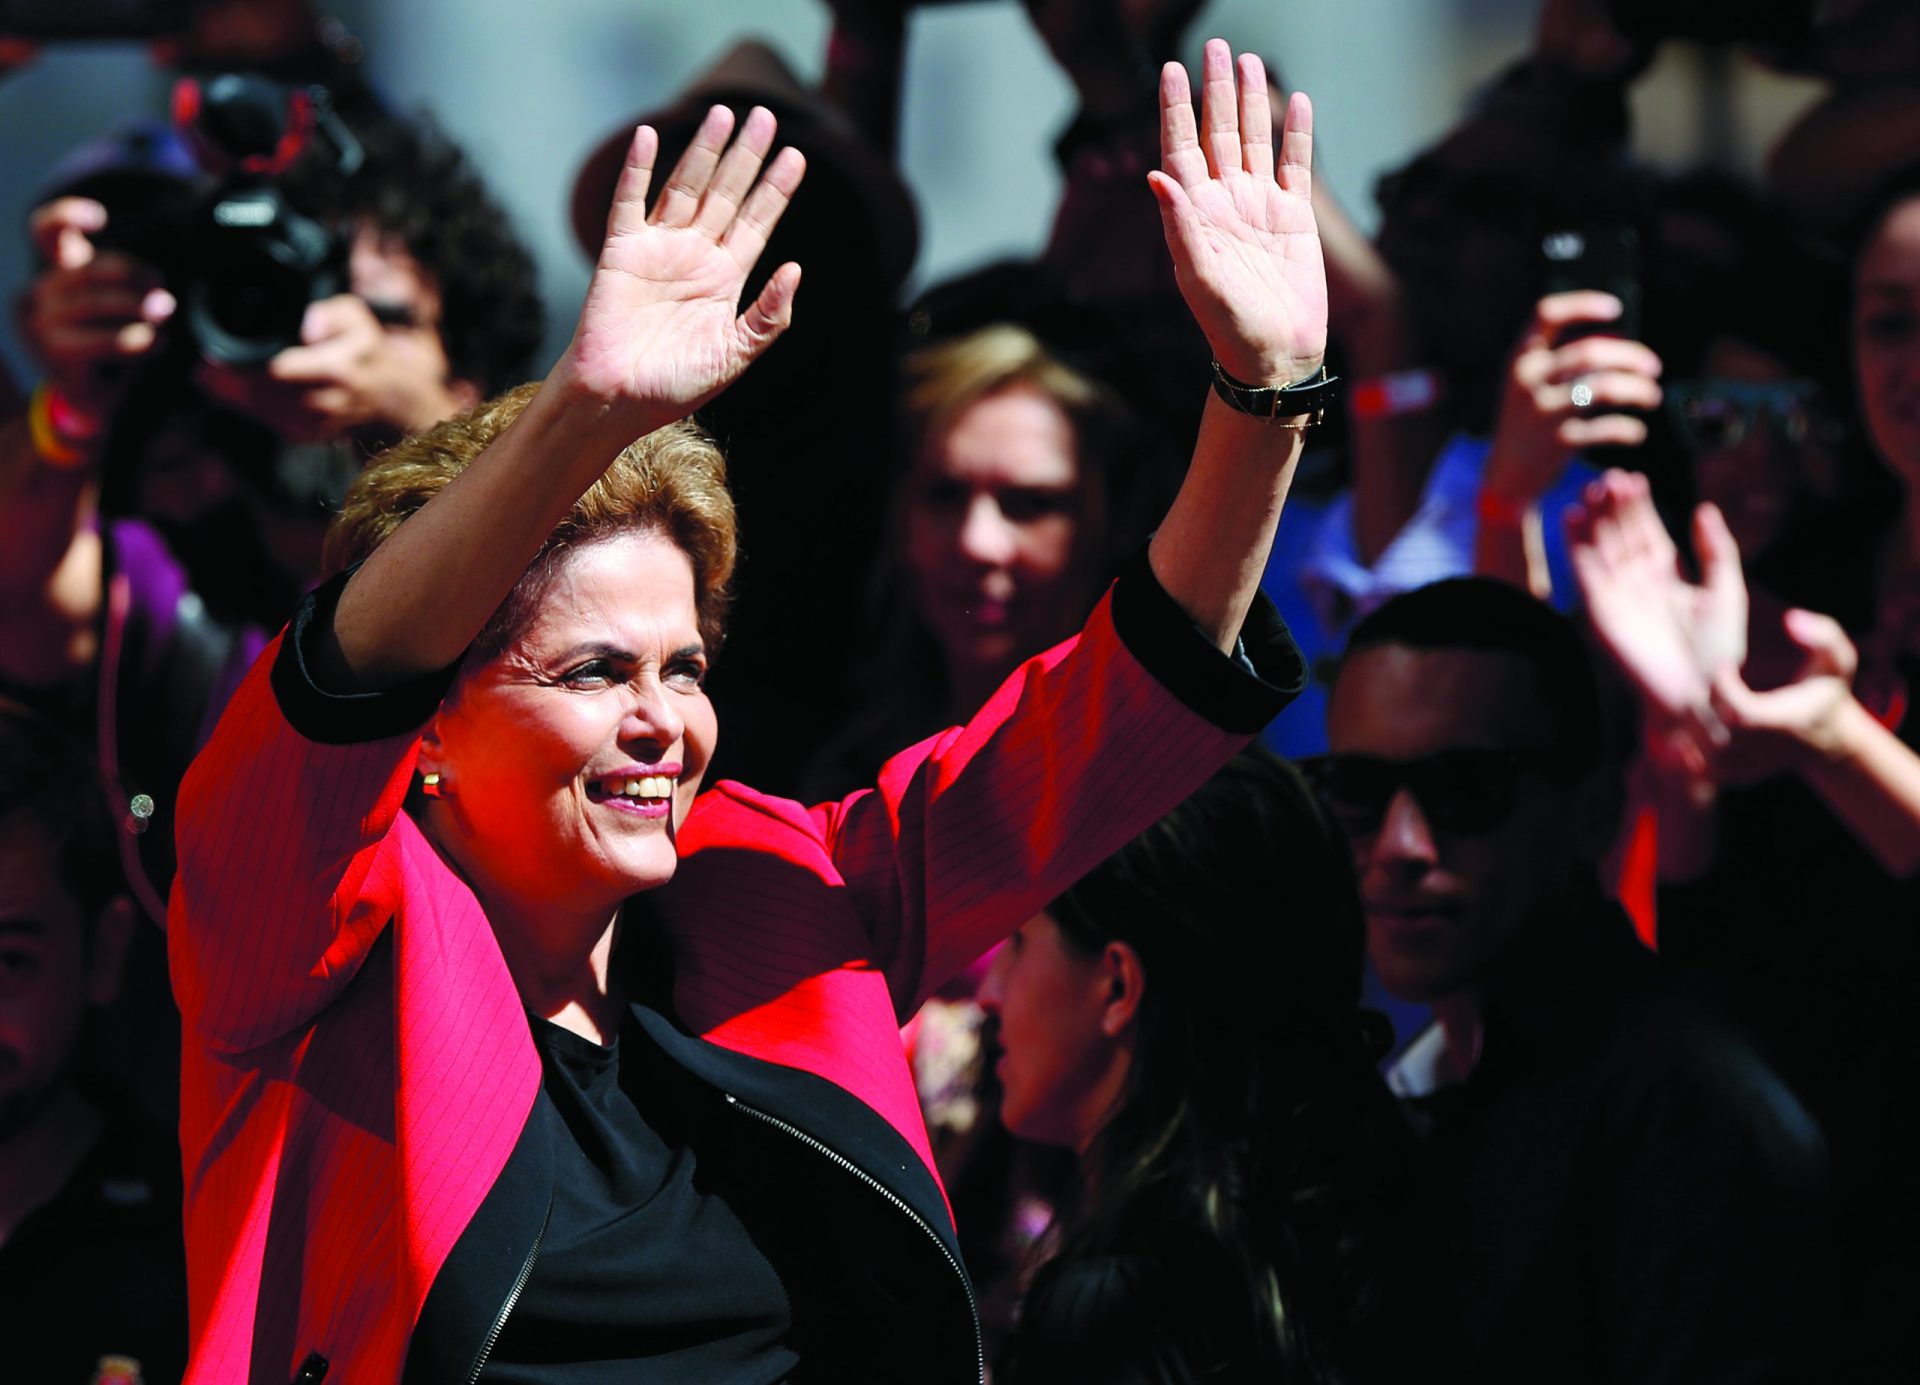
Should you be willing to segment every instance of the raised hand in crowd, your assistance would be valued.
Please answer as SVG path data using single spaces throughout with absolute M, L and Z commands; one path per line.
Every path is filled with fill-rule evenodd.
M 1692 772 L 1705 773 L 1708 755 L 1723 736 L 1712 707 L 1712 682 L 1722 671 L 1737 670 L 1745 660 L 1748 600 L 1737 548 L 1717 507 L 1703 504 L 1695 514 L 1693 537 L 1701 568 L 1701 582 L 1690 583 L 1681 571 L 1679 554 L 1654 507 L 1648 482 L 1640 475 L 1613 469 L 1587 487 L 1583 505 L 1568 514 L 1569 557 L 1593 630 L 1605 650 L 1630 680 L 1647 712 L 1654 744 Z
M 443 493 L 437 506 L 382 545 L 346 588 L 333 624 L 345 678 L 374 687 L 457 660 L 565 512 L 629 442 L 688 414 L 717 394 L 777 338 L 789 321 L 801 274 L 798 264 L 782 264 L 743 314 L 737 304 L 748 274 L 802 178 L 805 160 L 789 146 L 767 164 L 776 122 L 763 107 L 750 112 L 730 146 L 735 117 L 725 106 L 714 106 L 665 184 L 650 215 L 645 205 L 659 139 L 650 126 L 638 128 L 610 210 L 607 237 L 570 344 L 517 425 Z M 438 581 L 420 581 L 421 571 L 439 571 Z
M 1573 452 L 1605 445 L 1632 447 L 1646 442 L 1647 425 L 1627 411 L 1655 409 L 1660 403 L 1661 360 L 1647 345 L 1615 335 L 1592 334 L 1565 340 L 1569 328 L 1591 325 L 1603 328 L 1618 319 L 1623 309 L 1619 299 L 1600 291 L 1576 290 L 1542 297 L 1510 363 L 1484 480 L 1486 488 L 1514 504 L 1532 504 L 1558 480 Z
M 1326 278 L 1311 200 L 1312 112 L 1306 95 L 1296 92 L 1288 102 L 1277 162 L 1264 65 L 1256 55 L 1242 53 L 1236 66 L 1224 41 L 1211 40 L 1205 48 L 1201 116 L 1205 129 L 1197 127 L 1184 68 L 1169 62 L 1161 79 L 1163 169 L 1149 174 L 1183 295 L 1220 363 L 1237 380 L 1286 384 L 1319 370 L 1325 351 L 1327 307 Z
M 1700 583 L 1687 581 L 1644 478 L 1613 470 L 1589 487 L 1583 506 L 1569 517 L 1569 551 L 1595 634 L 1635 688 L 1648 714 L 1652 757 L 1712 790 L 1788 773 L 1802 776 L 1890 870 L 1901 875 L 1920 868 L 1920 758 L 1868 712 L 1851 690 L 1858 660 L 1853 645 L 1835 621 L 1814 612 L 1792 609 L 1783 615 L 1784 634 L 1802 656 L 1794 675 L 1778 688 L 1755 690 L 1744 679 L 1748 597 L 1737 549 L 1716 508 L 1701 505 L 1694 518 L 1694 542 L 1701 569 Z
M 1327 281 L 1312 203 L 1312 107 L 1304 92 L 1290 96 L 1276 152 L 1265 65 L 1252 53 L 1235 58 L 1226 42 L 1215 39 L 1204 47 L 1201 109 L 1197 122 L 1186 72 L 1178 63 L 1167 63 L 1161 75 L 1162 169 L 1148 174 L 1181 292 L 1223 372 L 1244 384 L 1279 387 L 1304 382 L 1322 371 L 1327 341 Z M 1301 430 L 1253 419 L 1210 395 L 1186 482 L 1149 550 L 1161 584 L 1223 648 L 1230 648 L 1257 587 L 1301 442 Z M 1272 492 L 1250 512 L 1249 494 L 1270 487 Z
M 100 247 L 99 238 L 107 229 L 108 211 L 99 201 L 79 197 L 60 197 L 34 210 L 28 223 L 34 249 L 44 268 L 25 289 L 17 308 L 24 341 L 66 403 L 93 422 L 102 422 L 112 407 L 129 366 L 154 351 L 160 329 L 176 308 L 156 269 L 128 255 Z
M 1647 425 L 1627 411 L 1659 407 L 1661 360 L 1645 344 L 1603 332 L 1624 310 L 1619 298 L 1597 290 L 1576 290 L 1543 296 L 1510 362 L 1483 479 L 1476 570 L 1514 582 L 1544 598 L 1551 593 L 1537 507 L 1541 497 L 1557 483 L 1576 452 L 1598 446 L 1637 447 L 1647 439 Z M 1594 327 L 1602 330 L 1568 339 L 1571 328 Z

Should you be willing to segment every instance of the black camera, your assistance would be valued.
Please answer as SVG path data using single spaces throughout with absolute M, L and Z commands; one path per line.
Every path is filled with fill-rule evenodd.
M 257 367 L 300 340 L 302 319 L 309 303 L 345 292 L 349 286 L 347 241 L 339 231 L 303 213 L 289 201 L 277 179 L 325 134 L 338 176 L 351 177 L 364 158 L 360 145 L 335 114 L 325 88 L 289 86 L 257 75 L 226 73 L 203 79 L 185 78 L 175 87 L 173 124 L 211 182 L 153 199 L 140 208 L 110 206 L 103 243 L 155 265 L 178 304 L 172 331 L 181 350 L 235 367 Z

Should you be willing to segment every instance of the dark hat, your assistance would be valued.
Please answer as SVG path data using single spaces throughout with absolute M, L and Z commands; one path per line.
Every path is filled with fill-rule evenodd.
M 573 188 L 571 214 L 576 238 L 590 259 L 597 257 L 603 243 L 608 212 L 635 126 L 649 124 L 660 136 L 660 171 L 663 175 L 688 144 L 709 107 L 727 104 L 741 118 L 753 104 L 765 105 L 779 121 L 778 142 L 795 146 L 808 158 L 810 182 L 836 184 L 854 198 L 842 230 L 849 239 L 864 231 L 870 242 L 863 257 L 890 289 L 897 288 L 912 268 L 918 249 L 918 220 L 911 192 L 892 163 L 871 146 L 843 113 L 803 84 L 781 57 L 764 42 L 747 39 L 734 47 L 684 89 L 670 106 L 638 116 L 620 126 L 595 149 L 582 166 Z

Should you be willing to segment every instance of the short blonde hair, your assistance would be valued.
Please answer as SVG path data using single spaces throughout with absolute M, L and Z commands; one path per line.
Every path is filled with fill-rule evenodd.
M 617 534 L 650 529 L 667 537 L 686 554 L 692 567 L 700 632 L 710 655 L 717 652 L 723 636 L 730 580 L 737 556 L 736 518 L 723 455 L 715 442 L 691 421 L 680 421 L 650 433 L 627 446 L 560 522 L 474 643 L 473 652 L 484 658 L 500 652 L 520 629 L 545 592 L 560 554 Z M 337 572 L 363 560 L 467 466 L 520 415 L 539 387 L 537 382 L 521 386 L 392 447 L 375 459 L 353 483 L 326 537 L 325 560 L 328 571 Z
M 1000 322 L 914 352 L 904 363 L 903 407 L 913 456 L 917 457 L 971 405 L 1000 391 L 1020 386 L 1032 388 L 1054 402 L 1072 421 L 1084 464 L 1090 452 L 1096 465 L 1104 461 L 1114 434 L 1123 426 L 1125 407 L 1110 389 L 1058 360 L 1034 334 L 1018 325 Z

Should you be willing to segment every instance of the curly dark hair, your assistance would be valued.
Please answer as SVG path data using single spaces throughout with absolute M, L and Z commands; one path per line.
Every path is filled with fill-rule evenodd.
M 514 233 L 509 219 L 459 147 L 425 114 L 410 117 L 357 111 L 351 125 L 367 156 L 359 170 L 346 180 L 318 162 L 299 166 L 287 177 L 287 194 L 314 214 L 341 224 L 366 220 L 384 233 L 396 237 L 437 283 L 442 301 L 441 335 L 454 375 L 474 382 L 490 397 L 528 379 L 546 325 L 532 256 Z

